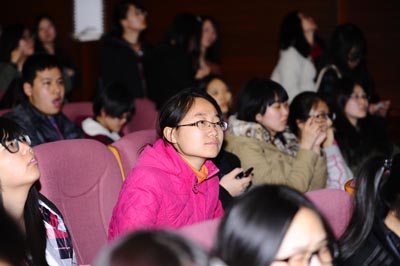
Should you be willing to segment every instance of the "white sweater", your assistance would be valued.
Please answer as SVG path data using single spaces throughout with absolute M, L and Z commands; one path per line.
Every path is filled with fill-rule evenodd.
M 295 96 L 301 92 L 306 91 L 316 91 L 314 80 L 316 74 L 316 70 L 310 58 L 306 58 L 301 55 L 294 47 L 289 47 L 288 49 L 280 51 L 280 56 L 277 64 L 271 75 L 271 79 L 279 83 L 284 87 L 288 94 L 289 98 L 289 102 L 291 102 Z

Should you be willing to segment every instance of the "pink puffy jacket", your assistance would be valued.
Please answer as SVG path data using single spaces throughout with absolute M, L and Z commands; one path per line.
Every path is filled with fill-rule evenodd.
M 117 236 L 127 232 L 139 229 L 170 228 L 175 228 L 210 219 L 222 217 L 223 213 L 222 205 L 218 198 L 219 188 L 219 180 L 217 176 L 218 168 L 208 159 L 205 164 L 209 172 L 208 179 L 197 185 L 197 178 L 195 174 L 176 151 L 172 145 L 164 143 L 163 139 L 159 139 L 151 146 L 147 146 L 140 156 L 135 166 L 124 183 L 120 193 L 119 198 L 113 212 L 109 228 L 109 239 L 113 239 Z

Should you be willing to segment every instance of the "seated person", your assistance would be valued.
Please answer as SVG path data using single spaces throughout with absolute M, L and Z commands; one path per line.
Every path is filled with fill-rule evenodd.
M 238 171 L 241 171 L 241 163 L 238 157 L 234 154 L 225 150 L 223 146 L 218 156 L 213 159 L 212 160 L 220 170 L 218 174 L 220 181 L 220 190 L 219 197 L 225 210 L 228 207 L 234 197 L 238 196 L 244 191 L 245 191 L 250 184 L 252 176 L 249 176 L 241 178 L 236 178 Z M 230 113 L 230 109 L 232 100 L 232 92 L 226 81 L 221 75 L 211 74 L 200 80 L 198 86 L 199 90 L 208 93 L 217 103 L 221 109 L 225 121 L 227 120 Z
M 321 214 L 311 202 L 301 193 L 286 186 L 264 185 L 255 188 L 240 198 L 224 216 L 218 229 L 215 252 L 228 266 L 257 266 L 261 265 L 282 266 L 312 265 L 317 266 L 323 265 L 330 266 L 334 265 L 338 256 L 337 247 L 333 234 Z
M 121 138 L 120 134 L 123 127 L 127 122 L 131 115 L 134 108 L 133 98 L 127 88 L 125 88 L 122 84 L 116 83 L 111 83 L 99 91 L 93 103 L 93 109 L 94 117 L 86 118 L 81 124 L 85 137 L 97 140 L 107 145 Z
M 341 250 L 343 257 L 343 265 L 360 266 L 382 265 L 387 266 L 391 266 L 400 265 L 400 159 L 400 155 L 396 155 L 391 159 L 385 156 L 379 155 L 371 157 L 364 162 L 360 170 L 353 181 L 355 187 L 354 210 L 352 218 L 348 227 L 340 240 Z
M 39 180 L 40 172 L 37 159 L 31 146 L 30 138 L 25 130 L 13 121 L 4 117 L 0 117 L 0 170 L 1 174 L 0 179 L 0 209 L 4 209 L 9 216 L 15 221 L 23 233 L 25 245 L 27 249 L 24 265 L 48 265 L 52 266 L 67 265 L 77 265 L 75 254 L 72 245 L 72 241 L 61 214 L 55 205 L 48 199 L 38 192 L 34 184 Z M 1 234 L 1 238 L 5 237 Z
M 25 258 L 27 250 L 25 246 L 25 242 L 24 237 L 21 230 L 16 223 L 4 209 L 5 208 L 0 208 L 0 263 L 1 266 L 16 265 L 23 265 Z
M 300 138 L 303 133 L 305 122 L 311 117 L 315 117 L 315 123 L 319 124 L 322 127 L 326 128 L 327 137 L 321 145 L 327 158 L 327 188 L 332 188 L 344 190 L 345 185 L 347 181 L 353 178 L 353 174 L 347 165 L 334 138 L 334 133 L 333 122 L 335 119 L 335 113 L 331 113 L 327 104 L 316 92 L 310 91 L 304 91 L 295 96 L 290 106 L 289 124 L 290 130 Z
M 27 59 L 22 69 L 23 91 L 27 98 L 10 112 L 4 115 L 18 123 L 24 128 L 31 139 L 32 147 L 43 143 L 66 139 L 82 138 L 81 130 L 61 112 L 64 99 L 64 86 L 61 69 L 62 69 L 57 60 L 54 56 L 46 54 L 35 54 Z
M 219 181 L 217 175 L 219 170 L 210 159 L 217 156 L 221 148 L 227 124 L 223 120 L 221 110 L 213 98 L 207 94 L 190 89 L 186 89 L 171 97 L 165 104 L 159 115 L 159 138 L 153 145 L 149 145 L 144 148 L 136 162 L 135 166 L 127 177 L 121 189 L 119 197 L 113 211 L 109 227 L 109 239 L 113 239 L 130 231 L 145 229 L 178 228 L 187 225 L 223 216 L 223 210 L 219 197 Z
M 304 133 L 299 139 L 287 129 L 287 125 L 289 113 L 288 96 L 284 88 L 277 83 L 268 79 L 260 78 L 251 80 L 244 88 L 240 95 L 237 115 L 229 117 L 229 126 L 226 136 L 226 150 L 238 156 L 244 168 L 254 167 L 254 175 L 252 181 L 255 185 L 264 184 L 282 184 L 290 186 L 304 192 L 324 188 L 326 184 L 326 158 L 321 151 L 321 143 L 326 139 L 326 128 L 321 127 L 316 121 L 314 117 L 310 117 L 304 124 Z

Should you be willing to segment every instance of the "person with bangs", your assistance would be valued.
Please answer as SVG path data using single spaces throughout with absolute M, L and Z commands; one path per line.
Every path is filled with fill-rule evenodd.
M 263 183 L 284 184 L 304 192 L 325 187 L 326 183 L 326 158 L 321 149 L 321 143 L 325 140 L 327 135 L 326 128 L 320 126 L 315 117 L 310 117 L 304 124 L 304 132 L 299 139 L 289 131 L 287 125 L 289 113 L 288 96 L 284 88 L 274 81 L 263 78 L 257 78 L 248 82 L 239 95 L 237 114 L 229 117 L 229 126 L 226 136 L 226 150 L 235 154 L 239 157 L 243 168 L 254 167 L 253 183 L 258 185 Z
M 35 183 L 38 182 L 40 175 L 39 165 L 32 148 L 30 139 L 25 130 L 19 125 L 8 118 L 0 117 L 0 209 L 4 210 L 18 226 L 20 230 L 14 232 L 15 238 L 22 231 L 24 243 L 19 248 L 23 250 L 23 265 L 34 266 L 40 265 L 47 266 L 76 266 L 77 262 L 70 234 L 64 222 L 62 215 L 55 205 L 43 195 L 38 192 Z M 19 255 L 17 260 L 21 260 L 21 255 Z M 1 238 L 7 237 L 1 234 Z M 11 248 L 13 244 L 9 243 Z M 16 266 L 19 264 L 12 264 Z
M 97 140 L 107 145 L 120 139 L 122 135 L 122 130 L 123 128 L 129 120 L 134 110 L 134 102 L 131 96 L 131 92 L 121 84 L 114 82 L 109 84 L 103 89 L 99 91 L 93 103 L 93 109 L 94 117 L 89 117 L 82 121 L 81 126 L 85 137 Z
M 220 218 L 223 214 L 223 209 L 219 197 L 219 180 L 217 174 L 220 169 L 210 160 L 217 156 L 221 149 L 227 124 L 223 119 L 221 110 L 213 98 L 207 94 L 194 89 L 189 88 L 173 96 L 166 102 L 159 115 L 159 138 L 153 145 L 149 145 L 144 148 L 130 173 L 124 183 L 112 215 L 109 227 L 109 240 L 130 232 L 145 229 L 179 228 L 183 226 L 215 218 Z M 240 173 L 240 168 L 229 173 L 234 176 Z

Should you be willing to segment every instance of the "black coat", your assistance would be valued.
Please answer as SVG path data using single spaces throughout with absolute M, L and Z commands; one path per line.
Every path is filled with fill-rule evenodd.
M 10 118 L 24 128 L 31 140 L 33 146 L 49 142 L 65 139 L 75 139 L 83 137 L 81 130 L 63 114 L 61 112 L 54 116 L 55 121 L 58 127 L 58 130 L 54 127 L 47 116 L 34 107 L 27 101 L 25 101 L 10 112 L 5 114 L 4 117 Z

